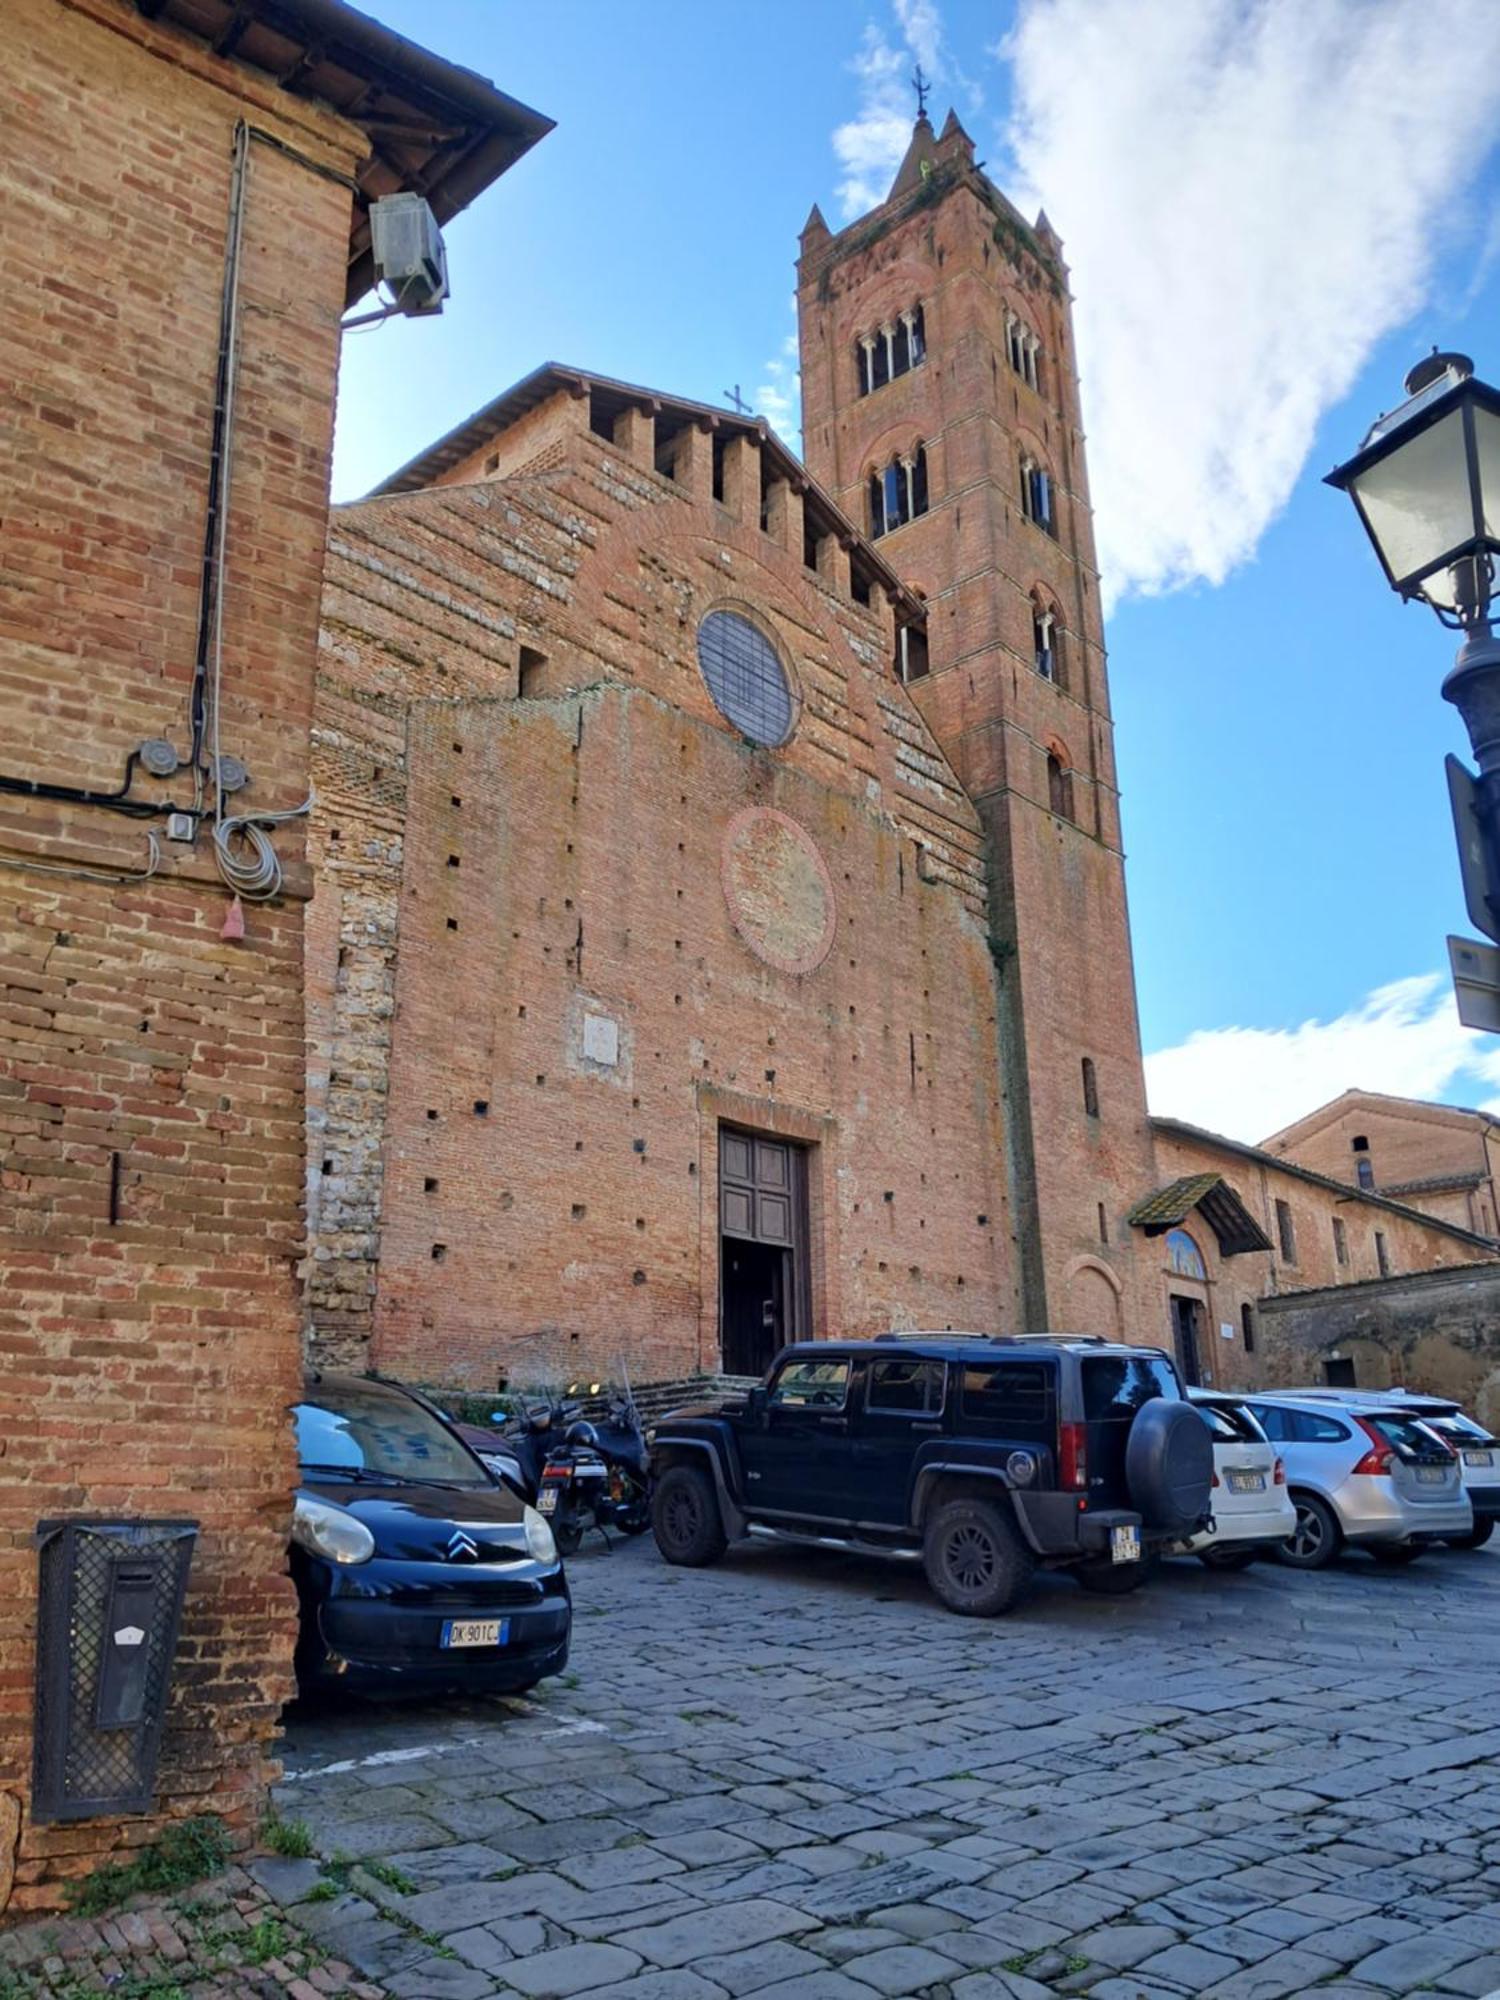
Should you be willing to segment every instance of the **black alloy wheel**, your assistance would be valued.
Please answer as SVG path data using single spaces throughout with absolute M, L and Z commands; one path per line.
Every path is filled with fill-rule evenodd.
M 1029 1593 L 1035 1564 L 1014 1526 L 994 1504 L 983 1500 L 959 1498 L 938 1506 L 928 1520 L 924 1541 L 924 1568 L 931 1589 L 945 1607 L 964 1616 L 991 1617 L 1013 1610 Z
M 707 1474 L 694 1466 L 678 1465 L 667 1468 L 657 1485 L 652 1506 L 652 1524 L 658 1549 L 667 1562 L 680 1566 L 702 1566 L 712 1563 L 724 1553 L 726 1542 L 715 1493 Z
M 1293 1493 L 1298 1519 L 1294 1533 L 1278 1546 L 1279 1559 L 1290 1566 L 1305 1569 L 1321 1569 L 1337 1558 L 1343 1543 L 1342 1532 L 1332 1512 L 1320 1498 L 1310 1493 Z

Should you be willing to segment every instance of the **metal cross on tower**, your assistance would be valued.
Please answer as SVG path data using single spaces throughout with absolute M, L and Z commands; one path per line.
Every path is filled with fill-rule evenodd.
M 925 118 L 928 93 L 931 87 L 919 63 L 918 63 L 911 80 L 918 96 L 918 118 Z

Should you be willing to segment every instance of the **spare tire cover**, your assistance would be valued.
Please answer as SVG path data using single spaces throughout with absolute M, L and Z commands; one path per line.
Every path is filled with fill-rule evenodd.
M 1207 1425 L 1189 1402 L 1157 1398 L 1143 1405 L 1133 1420 L 1126 1448 L 1126 1478 L 1132 1500 L 1148 1528 L 1179 1533 L 1192 1531 L 1209 1510 L 1213 1460 L 1212 1440 Z

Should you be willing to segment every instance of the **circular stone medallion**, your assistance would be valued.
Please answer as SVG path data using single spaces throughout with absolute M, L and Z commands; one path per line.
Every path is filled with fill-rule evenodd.
M 722 848 L 721 879 L 730 918 L 742 939 L 760 959 L 779 970 L 796 976 L 811 973 L 821 964 L 831 948 L 836 928 L 836 904 L 831 878 L 815 841 L 797 822 L 773 808 L 751 808 L 738 813 L 727 827 Z

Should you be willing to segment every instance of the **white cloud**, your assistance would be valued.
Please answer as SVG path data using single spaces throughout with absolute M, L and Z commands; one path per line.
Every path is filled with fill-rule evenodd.
M 1110 592 L 1160 592 L 1200 578 L 1216 583 L 1247 558 L 1290 494 L 1321 416 L 1346 393 L 1377 340 L 1409 319 L 1426 296 L 1445 222 L 1490 152 L 1500 100 L 1500 4 L 1487 0 L 1023 0 L 1019 25 L 998 52 L 1013 66 L 1013 116 L 1008 138 L 1028 204 L 1043 204 L 1063 238 L 1072 271 L 1101 560 Z
M 836 128 L 832 142 L 843 176 L 837 189 L 844 220 L 856 218 L 884 200 L 911 139 L 916 106 L 911 74 L 919 63 L 931 85 L 957 93 L 972 113 L 983 99 L 978 86 L 962 71 L 946 45 L 940 13 L 933 0 L 893 0 L 901 46 L 893 46 L 882 26 L 867 24 L 860 49 L 850 65 L 860 83 L 859 115 Z
M 784 442 L 801 455 L 799 343 L 796 328 L 784 338 L 779 354 L 764 364 L 764 378 L 754 393 L 754 406 L 767 420 Z M 792 300 L 794 314 L 796 301 Z
M 1381 987 L 1343 1014 L 1328 1021 L 1309 1020 L 1294 1028 L 1227 1027 L 1193 1032 L 1184 1043 L 1145 1058 L 1148 1100 L 1153 1114 L 1180 1118 L 1255 1144 L 1351 1087 L 1423 1099 L 1453 1099 L 1500 1112 L 1500 1042 L 1460 1026 L 1447 977 L 1431 974 L 1406 978 Z

